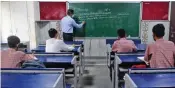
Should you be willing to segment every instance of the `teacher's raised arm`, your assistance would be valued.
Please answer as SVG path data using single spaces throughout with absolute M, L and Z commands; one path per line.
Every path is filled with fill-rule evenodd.
M 72 17 L 74 13 L 74 10 L 70 9 L 67 11 L 67 16 L 63 17 L 61 20 L 61 30 L 63 34 L 63 40 L 66 41 L 73 41 L 73 30 L 74 26 L 76 28 L 82 28 L 85 23 L 85 21 L 81 22 L 83 23 L 77 24 L 73 18 Z

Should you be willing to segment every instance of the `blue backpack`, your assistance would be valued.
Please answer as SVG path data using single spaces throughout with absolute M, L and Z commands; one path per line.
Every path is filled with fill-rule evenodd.
M 23 62 L 23 63 L 21 67 L 22 68 L 46 68 L 44 64 L 38 60 L 30 60 Z

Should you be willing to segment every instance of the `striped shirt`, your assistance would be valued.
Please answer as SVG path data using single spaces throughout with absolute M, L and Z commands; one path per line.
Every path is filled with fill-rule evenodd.
M 128 40 L 125 38 L 120 38 L 120 39 L 115 41 L 112 47 L 112 51 L 117 52 L 133 52 L 131 51 L 136 50 L 136 47 L 133 41 L 132 40 Z
M 162 39 L 158 39 L 160 40 L 156 40 L 156 42 L 152 44 L 149 44 L 146 50 L 144 59 L 150 63 L 150 67 L 153 68 L 165 68 L 174 67 L 175 50 L 175 46 L 173 42 Z M 149 58 L 147 57 L 152 54 L 153 55 Z
M 21 62 L 28 60 L 34 59 L 34 56 L 33 55 L 25 54 L 25 53 L 21 51 L 17 51 L 14 49 L 10 49 L 9 47 L 9 49 L 1 51 L 0 53 L 1 55 L 1 68 L 17 68 L 21 67 Z

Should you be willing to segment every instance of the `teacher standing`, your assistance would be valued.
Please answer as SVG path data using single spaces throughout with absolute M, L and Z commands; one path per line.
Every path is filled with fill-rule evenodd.
M 63 34 L 63 40 L 66 41 L 73 41 L 73 30 L 74 26 L 76 28 L 82 28 L 85 23 L 85 22 L 84 20 L 81 24 L 77 24 L 73 18 L 72 17 L 74 13 L 74 10 L 70 9 L 67 11 L 67 16 L 63 17 L 61 20 L 61 30 Z

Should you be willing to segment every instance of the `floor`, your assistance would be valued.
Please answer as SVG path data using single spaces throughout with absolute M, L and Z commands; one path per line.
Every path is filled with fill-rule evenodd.
M 112 88 L 112 86 L 109 75 L 109 69 L 107 67 L 106 62 L 106 58 L 97 58 L 99 59 L 91 58 L 85 58 L 86 66 L 84 74 L 80 83 L 79 84 L 79 88 Z

